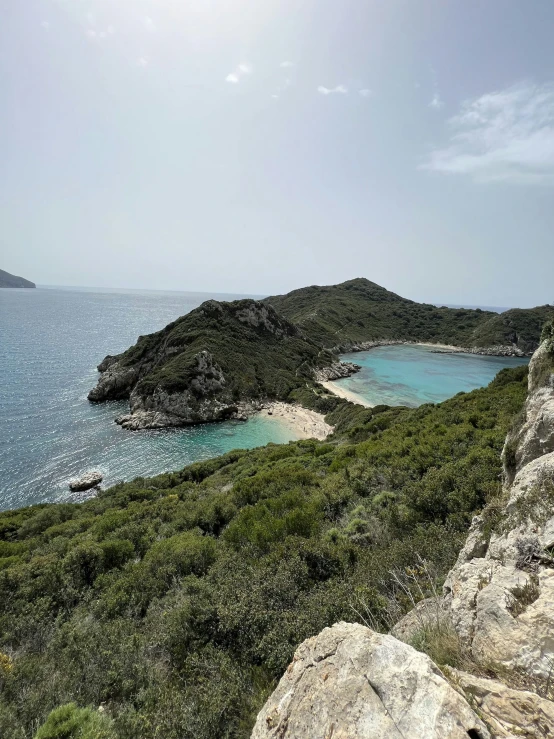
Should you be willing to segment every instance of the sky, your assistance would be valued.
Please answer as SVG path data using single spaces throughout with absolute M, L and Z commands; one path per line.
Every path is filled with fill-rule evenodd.
M 413 300 L 473 305 L 530 306 L 554 302 L 554 1 L 545 0 L 138 0 L 4 0 L 0 32 L 0 267 L 41 284 L 163 289 L 256 294 L 282 293 L 308 284 L 331 284 L 363 276 Z

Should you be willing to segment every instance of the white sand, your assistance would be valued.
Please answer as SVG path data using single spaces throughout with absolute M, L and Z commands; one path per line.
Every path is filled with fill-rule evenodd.
M 323 415 L 311 410 L 306 409 L 300 406 L 281 402 L 273 402 L 267 404 L 263 409 L 259 411 L 260 415 L 271 418 L 275 418 L 288 425 L 299 439 L 306 438 L 314 438 L 319 440 L 323 440 L 334 430 L 333 427 L 326 423 Z
M 435 343 L 417 342 L 416 343 L 417 346 L 424 346 L 434 348 L 443 351 L 460 353 L 464 353 L 468 352 L 468 350 L 458 346 Z
M 357 404 L 370 408 L 374 406 L 361 396 L 344 388 L 335 381 L 327 381 L 319 383 L 320 384 L 333 394 Z

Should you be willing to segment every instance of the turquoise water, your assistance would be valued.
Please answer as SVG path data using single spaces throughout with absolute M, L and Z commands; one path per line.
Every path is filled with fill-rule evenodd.
M 68 479 L 91 469 L 99 469 L 104 475 L 106 484 L 181 468 L 190 462 L 215 456 L 235 448 L 250 448 L 271 442 L 282 443 L 294 438 L 292 431 L 277 419 L 257 418 L 244 422 L 229 422 L 172 430 L 129 432 L 116 425 L 113 419 L 128 407 L 126 403 L 90 404 L 85 396 L 97 380 L 96 364 L 108 353 L 118 353 L 136 341 L 138 335 L 156 331 L 209 298 L 228 300 L 244 296 L 165 292 L 80 289 L 1 289 L 0 299 L 0 509 L 68 498 Z
M 423 346 L 397 345 L 374 348 L 370 351 L 342 355 L 342 360 L 354 362 L 362 366 L 361 371 L 353 376 L 337 381 L 338 385 L 359 396 L 371 405 L 385 404 L 415 407 L 425 403 L 440 402 L 462 391 L 466 392 L 487 385 L 502 368 L 528 364 L 528 359 L 483 356 L 459 353 L 439 353 L 432 348 Z

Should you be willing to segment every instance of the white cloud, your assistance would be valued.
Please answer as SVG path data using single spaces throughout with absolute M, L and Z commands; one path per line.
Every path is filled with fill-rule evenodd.
M 153 20 L 150 16 L 144 16 L 142 20 L 143 25 L 146 30 L 152 32 L 156 31 L 156 27 Z
M 95 30 L 91 29 L 87 29 L 86 32 L 87 37 L 91 38 L 92 39 L 96 38 L 97 35 Z
M 43 29 L 48 30 L 50 29 L 50 25 L 49 21 L 45 20 L 43 20 L 40 24 Z
M 341 84 L 333 88 L 328 88 L 322 85 L 318 86 L 317 91 L 321 94 L 325 95 L 336 94 L 348 94 L 348 88 Z
M 497 181 L 531 184 L 554 184 L 554 83 L 536 84 L 525 82 L 494 92 L 485 94 L 475 99 L 464 102 L 459 113 L 448 121 L 452 133 L 447 146 L 433 150 L 422 168 L 440 172 L 467 175 L 478 181 Z
M 441 98 L 438 92 L 435 92 L 429 104 L 429 107 L 433 108 L 438 110 L 444 106 L 444 103 Z
M 295 62 L 289 61 L 282 61 L 279 66 L 282 68 L 290 68 L 295 66 L 294 63 Z
M 270 96 L 274 99 L 279 99 L 279 95 L 277 94 L 273 94 Z
M 366 88 L 364 88 L 359 90 L 359 94 L 360 96 L 365 98 L 370 97 L 372 93 L 370 89 Z
M 225 81 L 233 84 L 237 84 L 243 76 L 252 74 L 253 70 L 252 65 L 245 63 L 240 63 L 233 72 L 226 76 Z
M 107 32 L 109 35 L 113 35 L 115 33 L 115 29 L 113 25 L 109 25 L 107 28 Z
M 149 59 L 146 57 L 141 57 L 137 59 L 137 66 L 143 68 L 147 67 L 149 63 Z
M 95 20 L 94 15 L 92 12 L 88 12 L 86 15 L 86 19 L 90 26 L 95 24 Z

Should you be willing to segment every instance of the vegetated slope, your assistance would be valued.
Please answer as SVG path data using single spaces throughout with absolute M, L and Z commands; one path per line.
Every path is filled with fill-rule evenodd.
M 530 353 L 536 349 L 540 340 L 541 331 L 547 321 L 554 317 L 554 306 L 547 305 L 536 307 L 532 309 L 512 309 L 499 314 L 493 314 L 490 318 L 479 325 L 472 335 L 476 346 L 489 346 L 497 344 L 515 344 L 526 353 Z
M 313 368 L 329 363 L 333 358 L 286 319 L 278 315 L 272 307 L 253 300 L 246 299 L 228 303 L 211 300 L 155 333 L 140 338 L 135 345 L 117 357 L 107 357 L 98 368 L 103 372 L 98 384 L 88 396 L 93 401 L 131 397 L 131 411 L 144 415 L 164 414 L 164 422 L 157 425 L 171 425 L 172 417 L 175 423 L 223 419 L 236 411 L 238 402 L 267 397 L 286 398 L 292 389 L 301 385 L 312 376 Z
M 464 347 L 489 347 L 516 344 L 522 351 L 531 352 L 538 346 L 541 326 L 548 317 L 554 316 L 554 306 L 548 306 L 527 310 L 519 309 L 500 314 L 479 309 L 457 309 L 417 303 L 399 296 L 362 277 L 332 286 L 313 286 L 299 289 L 285 295 L 268 297 L 264 300 L 309 336 L 327 347 L 348 348 L 361 342 L 384 339 L 424 341 L 452 344 Z
M 17 276 L 11 274 L 5 271 L 0 269 L 0 288 L 36 288 L 36 285 L 32 282 L 24 278 Z
M 68 717 L 92 725 L 102 721 L 104 737 L 154 739 L 247 737 L 263 702 L 288 663 L 298 643 L 336 621 L 368 618 L 385 627 L 391 614 L 410 606 L 390 583 L 390 570 L 408 568 L 418 579 L 417 556 L 424 557 L 438 582 L 452 565 L 474 512 L 499 494 L 500 452 L 511 419 L 519 412 L 526 394 L 526 367 L 503 370 L 488 387 L 416 409 L 378 407 L 370 410 L 299 387 L 294 394 L 306 394 L 338 430 L 328 442 L 305 441 L 228 454 L 172 473 L 120 484 L 85 503 L 38 506 L 0 514 L 0 727 L 12 739 L 29 738 L 53 708 L 74 701 L 80 708 L 104 706 L 104 713 L 62 709 L 49 724 Z M 428 586 L 425 573 L 420 575 L 423 592 Z

